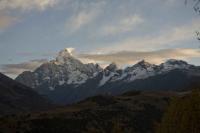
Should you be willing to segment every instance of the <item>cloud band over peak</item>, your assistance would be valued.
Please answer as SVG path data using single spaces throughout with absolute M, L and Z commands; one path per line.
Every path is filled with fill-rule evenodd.
M 81 58 L 95 61 L 114 62 L 120 65 L 131 64 L 137 63 L 136 62 L 144 59 L 150 62 L 151 63 L 159 64 L 168 59 L 179 59 L 186 60 L 195 57 L 200 57 L 200 50 L 198 49 L 161 49 L 163 50 L 151 51 L 121 51 L 113 53 L 107 54 L 85 54 L 79 55 L 80 57 Z

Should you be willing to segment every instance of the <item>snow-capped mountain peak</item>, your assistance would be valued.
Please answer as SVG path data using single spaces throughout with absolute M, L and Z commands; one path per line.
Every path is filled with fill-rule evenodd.
M 171 59 L 169 60 L 168 60 L 164 63 L 163 63 L 159 66 L 161 66 L 161 69 L 162 67 L 164 71 L 168 71 L 174 69 L 187 69 L 192 65 L 190 65 L 186 62 L 181 60 Z
M 73 54 L 72 54 L 74 49 L 72 48 L 64 48 L 66 49 L 62 50 L 59 52 L 57 58 L 56 56 L 56 61 L 59 63 L 65 63 L 67 59 L 72 58 L 73 58 Z
M 73 54 L 74 48 L 65 48 L 65 49 L 60 51 L 59 54 L 61 56 L 72 56 Z
M 134 65 L 135 67 L 139 67 L 146 68 L 156 66 L 154 65 L 149 63 L 144 60 L 143 60 L 139 62 Z
M 105 70 L 112 71 L 113 72 L 117 70 L 118 70 L 118 68 L 116 64 L 114 63 L 112 63 L 106 67 Z
M 124 70 L 124 74 L 123 75 L 125 76 L 123 76 L 127 82 L 129 82 L 133 81 L 137 79 L 142 79 L 146 78 L 150 76 L 152 76 L 156 74 L 156 70 L 158 66 L 154 65 L 149 63 L 144 60 L 141 61 L 130 67 L 128 67 Z
M 78 86 L 84 83 L 89 79 L 92 78 L 98 74 L 101 69 L 98 65 L 92 64 L 84 64 L 73 56 L 72 54 L 73 50 L 73 48 L 67 48 L 63 50 L 61 50 L 58 54 L 58 55 L 55 60 L 52 60 L 48 62 L 43 64 L 39 67 L 33 72 L 27 73 L 23 73 L 17 77 L 17 80 L 33 88 L 36 88 L 44 85 L 50 89 L 51 91 L 56 89 L 57 86 L 68 85 L 74 86 Z M 31 79 L 30 81 L 26 81 L 27 77 Z
M 170 59 L 165 62 L 166 64 L 177 65 L 188 65 L 188 63 L 184 61 L 180 60 L 172 59 Z

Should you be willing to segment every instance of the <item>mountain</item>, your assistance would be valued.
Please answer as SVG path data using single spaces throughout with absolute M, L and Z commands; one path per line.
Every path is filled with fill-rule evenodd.
M 48 100 L 41 96 L 30 88 L 15 81 L 0 73 L 0 115 L 23 112 L 30 111 L 36 111 L 41 109 L 45 109 L 51 106 L 50 102 L 48 102 Z
M 0 128 L 2 133 L 15 132 L 42 133 L 46 133 L 44 132 L 53 133 L 119 133 L 153 133 L 156 123 L 160 122 L 162 116 L 168 106 L 171 97 L 181 97 L 185 95 L 184 93 L 168 92 L 150 92 L 132 91 L 126 93 L 122 95 L 116 96 L 101 95 L 93 97 L 88 98 L 78 103 L 69 106 L 41 112 L 25 114 L 14 116 L 9 116 L 5 118 L 0 118 Z
M 118 94 L 123 93 L 130 90 L 165 90 L 163 91 L 174 90 L 179 91 L 187 89 L 197 84 L 199 85 L 200 77 L 200 67 L 188 64 L 189 63 L 179 60 L 173 60 L 171 59 L 159 65 L 150 64 L 150 63 L 143 61 L 139 62 L 136 64 L 130 67 L 128 67 L 123 70 L 119 73 L 119 72 L 114 75 L 116 76 L 112 76 L 105 84 L 100 87 L 101 92 L 114 94 Z
M 17 81 L 28 86 L 32 88 L 41 94 L 46 95 L 53 101 L 56 103 L 66 104 L 76 102 L 91 96 L 94 96 L 100 94 L 105 94 L 114 95 L 121 94 L 128 91 L 133 90 L 175 90 L 180 91 L 189 88 L 191 84 L 195 84 L 199 83 L 200 79 L 200 67 L 191 65 L 184 61 L 171 59 L 159 65 L 151 64 L 143 60 L 132 66 L 128 67 L 124 69 L 119 69 L 115 63 L 111 64 L 104 69 L 103 69 L 97 64 L 84 64 L 76 58 L 71 54 L 69 49 L 61 50 L 55 60 L 50 61 L 43 64 L 39 67 L 33 72 L 24 72 L 17 77 L 16 80 Z
M 73 57 L 68 49 L 63 49 L 65 50 L 60 51 L 56 59 L 49 62 L 43 64 L 33 72 L 26 71 L 17 77 L 16 80 L 24 84 L 33 88 L 38 88 L 36 87 L 42 86 L 52 91 L 58 86 L 66 85 L 70 85 L 74 87 L 76 87 L 80 85 L 85 83 L 89 78 L 93 78 L 97 72 L 98 73 L 101 69 L 99 65 L 89 64 L 84 64 L 77 59 Z

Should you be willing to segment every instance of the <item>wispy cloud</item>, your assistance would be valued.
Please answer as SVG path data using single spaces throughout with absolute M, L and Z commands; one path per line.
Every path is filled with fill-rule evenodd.
M 27 12 L 28 11 L 34 10 L 43 11 L 48 8 L 51 7 L 53 7 L 58 4 L 61 0 L 27 0 L 0 0 L 0 30 L 4 29 L 14 24 L 15 24 L 20 21 L 20 16 L 19 11 Z M 16 12 L 15 15 L 15 17 L 9 14 L 14 13 L 12 12 Z
M 102 53 L 113 51 L 127 50 L 132 49 L 145 50 L 160 49 L 168 47 L 173 44 L 178 43 L 189 40 L 195 39 L 195 32 L 197 28 L 198 30 L 200 26 L 199 25 L 200 21 L 198 18 L 197 20 L 191 23 L 191 24 L 179 26 L 180 27 L 174 27 L 170 29 L 162 31 L 157 35 L 149 34 L 151 35 L 144 36 L 127 38 L 120 41 L 107 44 L 108 47 L 101 48 L 96 51 L 97 52 L 104 52 Z
M 6 16 L 8 15 L 2 14 L 0 12 L 0 30 L 4 29 L 14 24 L 20 20 L 16 17 L 10 16 Z
M 19 56 L 25 57 L 23 56 L 29 57 L 33 57 L 37 55 L 38 56 L 45 57 L 43 58 L 48 58 L 56 55 L 58 53 L 54 52 L 42 52 L 44 53 L 38 52 L 17 52 L 16 55 Z
M 113 35 L 126 32 L 131 31 L 138 25 L 142 23 L 143 21 L 144 23 L 144 19 L 141 16 L 137 15 L 132 15 L 134 16 L 130 16 L 123 18 L 119 18 L 121 19 L 114 24 L 106 25 L 106 26 L 102 28 L 101 34 L 104 35 Z
M 30 61 L 17 64 L 8 64 L 2 65 L 0 71 L 5 74 L 8 75 L 16 76 L 21 73 L 25 71 L 32 71 L 38 67 L 42 64 L 48 61 L 45 59 L 41 59 L 39 60 L 32 60 Z
M 67 28 L 68 32 L 72 32 L 72 33 L 77 31 L 80 30 L 80 29 L 88 24 L 89 24 L 95 20 L 101 12 L 102 11 L 102 7 L 105 3 L 105 1 L 98 1 L 91 4 L 90 2 L 86 3 L 88 4 L 84 3 L 84 6 L 78 5 L 79 6 L 78 11 L 75 11 L 71 17 L 72 18 L 67 19 L 66 24 L 66 30 Z M 75 6 L 77 6 L 76 4 Z
M 139 61 L 144 59 L 150 62 L 151 63 L 159 64 L 164 61 L 168 59 L 179 59 L 186 60 L 195 57 L 200 57 L 200 50 L 194 49 L 162 49 L 164 50 L 150 51 L 142 51 L 144 52 L 136 51 L 123 51 L 107 54 L 85 54 L 79 55 L 79 58 L 87 59 L 90 61 L 94 61 L 99 62 L 97 61 L 104 62 L 114 62 L 121 66 L 124 65 L 128 65 L 133 64 Z
M 28 0 L 30 1 L 24 0 L 1 0 L 0 3 L 0 10 L 14 10 L 12 9 L 28 10 L 35 9 L 42 10 L 46 9 L 48 7 L 52 7 L 60 1 L 58 0 Z
M 82 11 L 80 12 L 76 15 L 74 16 L 67 22 L 66 27 L 70 29 L 71 29 L 72 32 L 74 32 L 78 30 L 95 19 L 97 17 L 98 13 L 98 12 Z

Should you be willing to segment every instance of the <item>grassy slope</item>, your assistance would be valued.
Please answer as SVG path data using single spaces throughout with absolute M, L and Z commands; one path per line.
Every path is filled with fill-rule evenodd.
M 0 132 L 4 133 L 15 132 L 46 133 L 44 132 L 53 133 L 57 132 L 60 133 L 80 133 L 85 132 L 90 133 L 110 133 L 114 132 L 133 133 L 150 133 L 154 130 L 154 125 L 159 122 L 161 118 L 164 111 L 168 105 L 170 98 L 174 96 L 181 96 L 181 94 L 170 92 L 131 92 L 118 96 L 113 97 L 109 96 L 98 96 L 92 97 L 78 103 L 65 107 L 56 108 L 56 109 L 44 112 L 35 113 L 4 117 L 0 119 Z

